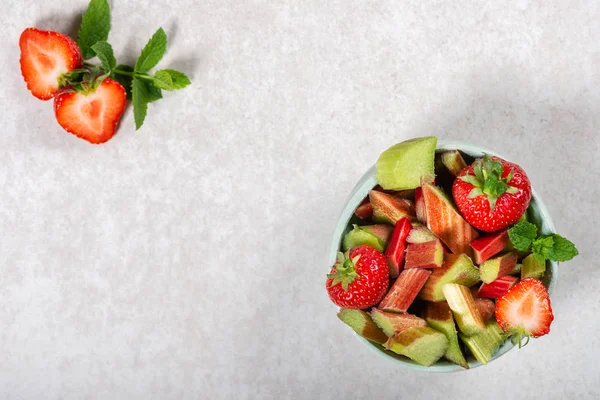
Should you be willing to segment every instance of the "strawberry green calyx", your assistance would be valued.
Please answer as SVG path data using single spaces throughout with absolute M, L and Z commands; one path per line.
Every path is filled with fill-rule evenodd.
M 525 347 L 528 343 L 532 335 L 523 328 L 510 328 L 507 333 L 506 336 L 511 338 L 512 343 L 520 348 Z M 523 344 L 523 339 L 525 341 Z
M 467 198 L 474 198 L 483 195 L 487 196 L 490 206 L 490 212 L 494 209 L 497 199 L 505 193 L 509 193 L 513 194 L 518 193 L 519 189 L 509 185 L 513 175 L 513 170 L 510 171 L 506 177 L 502 178 L 504 168 L 501 162 L 492 160 L 489 155 L 484 154 L 484 157 L 475 161 L 473 165 L 473 171 L 475 175 L 465 175 L 459 178 L 463 181 L 475 186 L 469 194 Z
M 336 271 L 327 275 L 328 279 L 332 279 L 330 286 L 331 287 L 341 283 L 343 290 L 346 291 L 348 290 L 348 285 L 356 279 L 360 278 L 360 276 L 355 269 L 355 265 L 360 258 L 360 254 L 353 259 L 349 259 L 349 252 L 344 253 L 338 252 L 336 265 L 332 268 Z

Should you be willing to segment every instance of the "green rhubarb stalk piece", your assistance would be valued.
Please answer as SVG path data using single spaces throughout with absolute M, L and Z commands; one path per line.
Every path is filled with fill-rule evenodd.
M 468 287 L 457 284 L 445 284 L 442 288 L 449 306 L 452 311 L 460 331 L 469 336 L 479 333 L 485 329 L 485 325 L 480 315 L 475 303 L 472 295 Z
M 442 288 L 445 284 L 452 283 L 458 284 L 469 287 L 473 286 L 480 281 L 480 272 L 474 265 L 470 257 L 465 254 L 447 254 L 441 268 L 433 269 L 433 272 L 419 293 L 419 297 L 425 300 L 437 302 L 446 300 Z
M 375 324 L 367 312 L 355 309 L 342 308 L 338 313 L 338 318 L 355 331 L 360 336 L 371 341 L 379 344 L 383 344 L 388 340 L 388 336 Z
M 416 219 L 413 203 L 409 200 L 398 198 L 386 193 L 376 190 L 371 190 L 369 193 L 369 199 L 373 208 L 373 212 L 372 221 L 379 223 L 387 223 L 394 225 L 399 220 L 403 218 L 409 218 L 411 221 Z
M 386 312 L 375 308 L 369 313 L 372 319 L 383 331 L 388 337 L 390 337 L 411 327 L 428 326 L 425 320 L 414 315 L 406 313 L 400 313 Z
M 480 265 L 481 280 L 485 283 L 490 283 L 500 277 L 508 274 L 515 269 L 519 255 L 515 252 L 512 252 L 487 260 Z
M 449 345 L 448 340 L 445 335 L 429 327 L 412 327 L 391 337 L 384 345 L 387 349 L 399 354 L 407 357 L 424 366 L 431 366 L 441 358 L 445 353 Z
M 406 240 L 409 243 L 423 243 L 438 239 L 427 227 L 423 226 L 417 226 L 415 221 L 412 224 L 413 228 L 410 231 L 408 236 Z
M 500 347 L 506 339 L 506 336 L 501 328 L 496 321 L 492 319 L 486 323 L 485 328 L 482 332 L 471 336 L 466 335 L 460 332 L 458 334 L 460 338 L 477 360 L 482 364 L 487 364 L 493 355 Z
M 469 369 L 469 366 L 460 347 L 454 321 L 451 310 L 447 303 L 448 302 L 428 302 L 426 306 L 424 316 L 427 324 L 438 331 L 444 334 L 448 340 L 449 344 L 444 356 L 448 360 L 464 368 Z
M 546 271 L 546 262 L 539 262 L 533 254 L 529 254 L 522 262 L 521 279 L 525 279 L 530 277 L 532 278 L 541 279 Z
M 437 138 L 433 136 L 412 139 L 397 144 L 389 148 L 381 154 L 376 163 L 376 177 L 380 185 L 387 190 L 398 190 L 413 189 L 420 186 L 422 177 L 432 178 L 435 176 L 434 167 L 435 150 L 437 143 Z
M 467 166 L 464 159 L 458 150 L 451 151 L 446 151 L 441 154 L 441 160 L 444 165 L 453 176 L 457 176 L 460 172 L 463 169 Z
M 361 228 L 355 224 L 353 226 L 353 230 L 349 232 L 344 236 L 343 243 L 343 248 L 344 252 L 349 250 L 360 245 L 368 245 L 376 249 L 380 252 L 384 252 L 384 243 L 380 238 L 373 234 Z
M 385 249 L 391 237 L 393 231 L 393 227 L 387 224 L 377 224 L 375 225 L 368 225 L 362 226 L 359 228 L 372 234 L 379 238 L 382 242 Z

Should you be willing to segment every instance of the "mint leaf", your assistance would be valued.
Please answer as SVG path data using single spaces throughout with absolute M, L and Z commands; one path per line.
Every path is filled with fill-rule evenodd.
M 150 95 L 148 92 L 145 82 L 138 78 L 134 78 L 132 82 L 132 100 L 134 116 L 135 126 L 136 124 L 136 130 L 140 128 L 144 121 L 147 114 L 147 106 L 150 101 Z
M 116 59 L 115 59 L 112 47 L 108 42 L 104 41 L 100 41 L 91 46 L 91 47 L 101 62 L 103 69 L 108 73 L 114 69 L 116 65 Z
M 547 254 L 547 258 L 554 261 L 566 261 L 570 260 L 574 257 L 579 254 L 578 251 L 573 243 L 567 239 L 557 234 L 552 234 L 551 236 L 553 240 L 553 246 L 549 248 Z
M 158 87 L 165 90 L 169 91 L 174 90 L 173 83 L 173 81 L 170 74 L 162 70 L 155 72 L 154 80 L 154 84 Z
M 191 83 L 188 77 L 184 74 L 178 71 L 170 69 L 164 69 L 156 72 L 154 79 L 154 84 L 158 87 L 165 90 L 171 91 L 181 89 L 187 86 Z
M 93 45 L 100 41 L 106 41 L 111 28 L 110 15 L 110 9 L 107 0 L 91 0 L 86 11 L 83 16 L 80 28 L 78 35 L 77 42 L 81 50 L 84 59 L 88 59 L 93 58 L 96 54 L 92 48 Z
M 111 74 L 111 78 L 117 81 L 125 88 L 128 101 L 132 99 L 132 83 L 133 77 L 131 76 L 120 74 L 115 73 L 114 70 L 117 70 L 126 72 L 133 73 L 134 69 L 131 66 L 123 64 L 118 64 Z
M 516 249 L 522 251 L 527 251 L 531 246 L 533 242 L 537 236 L 537 228 L 534 224 L 527 222 L 521 222 L 516 224 L 508 230 L 508 234 L 511 241 Z
M 162 99 L 162 93 L 161 89 L 155 86 L 152 81 L 146 80 L 142 80 L 142 81 L 146 87 L 146 91 L 148 92 L 148 102 L 153 102 L 157 100 Z
M 545 259 L 548 259 L 548 255 L 551 248 L 553 247 L 554 243 L 552 236 L 544 235 L 533 241 L 532 247 L 532 251 L 537 260 L 543 263 Z
M 135 70 L 138 73 L 145 73 L 158 64 L 158 63 L 162 58 L 166 50 L 167 38 L 166 34 L 162 28 L 159 28 L 145 46 L 141 53 L 141 54 L 136 63 Z

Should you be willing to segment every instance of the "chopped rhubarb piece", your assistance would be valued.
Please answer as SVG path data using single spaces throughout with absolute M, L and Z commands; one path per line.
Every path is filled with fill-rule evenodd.
M 427 223 L 427 216 L 425 207 L 425 203 L 422 192 L 422 189 L 423 188 L 419 187 L 415 189 L 415 211 L 417 220 L 425 224 Z
M 463 169 L 467 166 L 465 161 L 462 156 L 458 150 L 454 150 L 452 151 L 446 151 L 441 154 L 441 160 L 444 165 L 453 176 L 457 176 L 460 172 Z
M 372 320 L 368 313 L 364 311 L 355 309 L 342 308 L 338 313 L 338 318 L 354 330 L 358 335 L 376 343 L 383 344 L 387 341 L 388 337 Z
M 389 148 L 382 153 L 376 163 L 376 177 L 379 184 L 386 190 L 398 190 L 413 189 L 419 186 L 421 179 L 425 176 L 434 177 L 434 165 L 435 151 L 437 140 L 434 136 L 411 139 L 395 145 Z
M 373 220 L 377 222 L 389 223 L 393 225 L 399 220 L 403 218 L 416 219 L 414 212 L 414 208 L 410 200 L 400 199 L 388 194 L 374 190 L 369 191 L 369 198 L 373 208 Z
M 519 280 L 518 278 L 510 275 L 506 275 L 498 278 L 490 283 L 483 283 L 477 292 L 477 296 L 494 299 L 498 299 L 503 296 L 506 291 L 516 284 Z
M 437 239 L 428 242 L 411 244 L 407 245 L 405 268 L 441 268 L 444 258 L 444 251 L 441 242 Z
M 495 312 L 495 303 L 491 300 L 486 298 L 482 298 L 476 297 L 478 298 L 474 298 L 475 305 L 480 315 L 483 322 L 485 322 L 493 316 Z
M 369 313 L 372 319 L 383 331 L 388 337 L 390 337 L 402 331 L 412 327 L 424 326 L 428 325 L 425 320 L 414 315 L 406 313 L 395 313 L 382 311 L 376 308 L 375 308 Z
M 457 284 L 445 284 L 442 289 L 456 321 L 460 331 L 467 335 L 477 334 L 485 329 L 485 325 L 482 320 L 470 291 L 468 287 Z
M 361 226 L 360 228 L 376 236 L 384 243 L 384 247 L 386 247 L 391 237 L 392 231 L 393 231 L 393 227 L 387 224 L 377 224 L 375 225 L 369 225 Z
M 480 264 L 504 250 L 509 241 L 508 230 L 505 229 L 499 232 L 486 235 L 471 242 L 470 245 L 473 249 L 474 259 L 475 263 Z
M 413 223 L 413 229 L 409 233 L 407 240 L 408 243 L 422 243 L 437 239 L 437 238 L 429 229 L 424 226 L 415 226 L 415 223 Z
M 465 253 L 470 255 L 471 249 L 468 244 L 478 237 L 478 232 L 466 222 L 445 194 L 439 189 L 425 182 L 422 187 L 425 202 L 427 217 L 427 227 L 439 238 L 443 241 L 454 254 L 458 254 Z
M 480 265 L 481 280 L 485 283 L 490 283 L 497 279 L 510 273 L 516 266 L 518 258 L 518 254 L 515 252 L 512 252 L 487 260 Z
M 544 262 L 540 263 L 531 253 L 523 261 L 521 273 L 521 279 L 525 279 L 529 277 L 538 279 L 542 278 L 545 272 L 546 268 L 546 263 Z
M 425 366 L 431 366 L 441 358 L 445 353 L 448 347 L 448 340 L 445 335 L 429 327 L 412 327 L 397 334 L 389 339 L 384 345 L 387 349 L 404 356 L 408 357 L 418 363 Z
M 393 196 L 401 199 L 414 200 L 415 196 L 415 189 L 406 189 L 408 190 L 392 191 L 384 191 L 387 193 L 392 195 Z
M 442 288 L 446 283 L 454 283 L 463 285 L 469 287 L 480 281 L 479 270 L 473 264 L 471 260 L 467 255 L 463 254 L 455 255 L 451 254 L 445 256 L 444 262 L 441 268 L 434 269 L 432 274 L 424 286 L 419 295 L 420 299 L 437 302 L 438 301 L 444 301 L 445 297 Z
M 353 230 L 345 235 L 342 243 L 344 252 L 356 247 L 362 245 L 368 245 L 374 248 L 380 252 L 383 252 L 384 248 L 384 244 L 382 240 L 378 237 L 371 233 L 354 224 L 353 226 Z
M 487 364 L 493 355 L 500 347 L 506 339 L 506 336 L 496 321 L 492 319 L 485 324 L 485 329 L 481 332 L 471 336 L 459 333 L 459 337 L 465 344 L 477 360 L 482 364 Z
M 425 269 L 415 268 L 403 270 L 387 294 L 379 305 L 379 308 L 385 311 L 398 312 L 406 312 L 431 274 L 431 271 Z
M 385 255 L 389 270 L 389 274 L 391 278 L 395 278 L 399 275 L 404 263 L 404 253 L 406 246 L 406 239 L 412 227 L 411 222 L 406 218 L 402 218 L 396 222 L 391 237 L 384 254 Z
M 356 209 L 354 213 L 358 218 L 365 220 L 367 220 L 371 218 L 373 214 L 373 208 L 369 200 L 369 198 L 367 198 L 363 200 L 363 201 Z
M 454 321 L 451 310 L 446 302 L 428 302 L 424 312 L 424 316 L 429 326 L 443 333 L 448 340 L 449 344 L 444 356 L 448 360 L 467 369 L 469 368 L 468 364 L 464 356 L 460 347 Z
M 518 263 L 517 263 L 513 269 L 509 272 L 509 275 L 521 275 L 522 268 L 522 264 Z

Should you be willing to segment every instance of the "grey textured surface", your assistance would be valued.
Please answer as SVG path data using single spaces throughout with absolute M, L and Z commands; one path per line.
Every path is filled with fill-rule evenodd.
M 85 0 L 53 2 L 5 0 L 1 85 L 0 185 L 0 399 L 322 399 L 446 398 L 599 399 L 599 285 L 598 250 L 600 143 L 600 7 L 598 1 L 321 1 L 158 0 L 149 2 L 114 0 L 111 40 L 120 61 L 131 61 L 157 27 L 163 25 L 169 36 L 169 51 L 161 64 L 186 71 L 194 85 L 151 105 L 145 126 L 135 133 L 131 109 L 124 116 L 117 137 L 102 146 L 92 146 L 62 131 L 54 120 L 51 103 L 40 102 L 27 93 L 18 68 L 18 35 L 27 25 L 70 32 Z M 459 374 L 437 375 L 407 371 L 376 356 L 338 321 L 324 289 L 327 250 L 336 219 L 350 189 L 383 149 L 406 138 L 430 134 L 485 145 L 521 164 L 552 213 L 558 230 L 577 244 L 582 255 L 562 266 L 553 304 L 556 317 L 551 334 L 482 368 Z

